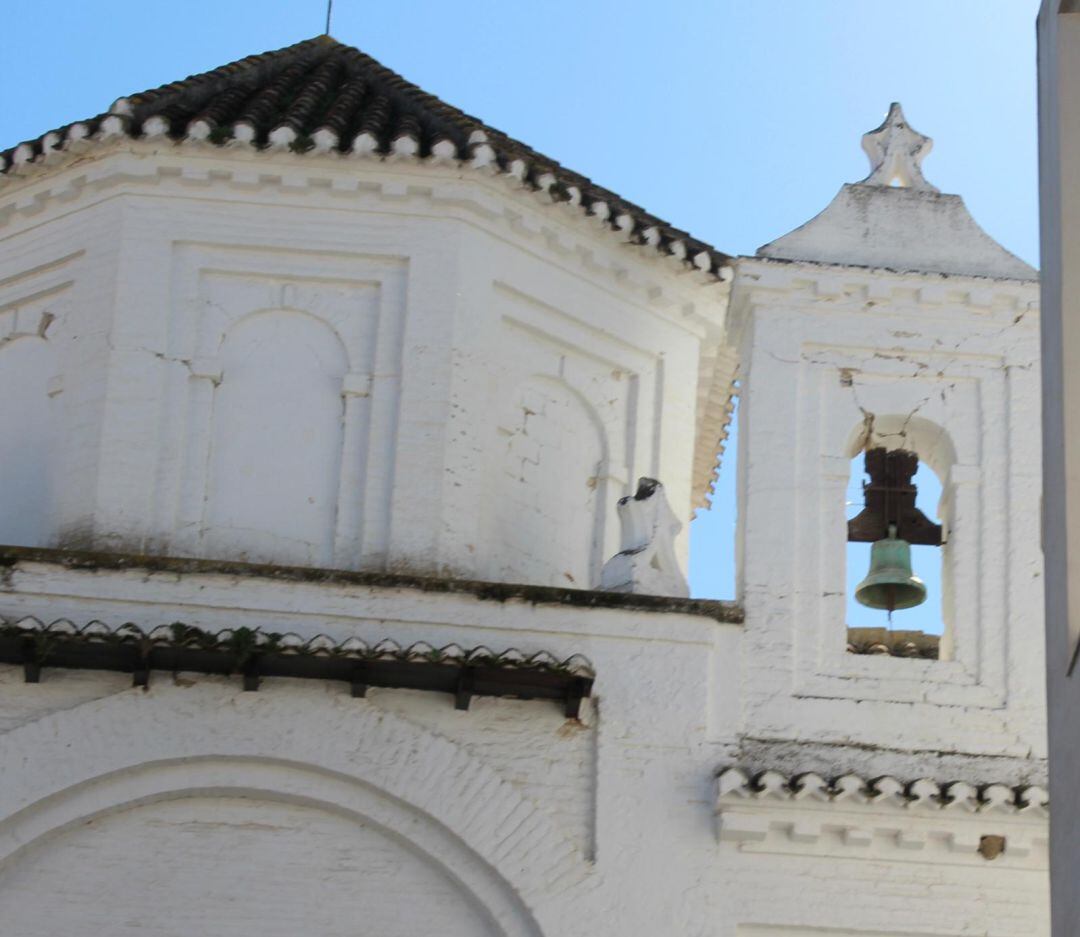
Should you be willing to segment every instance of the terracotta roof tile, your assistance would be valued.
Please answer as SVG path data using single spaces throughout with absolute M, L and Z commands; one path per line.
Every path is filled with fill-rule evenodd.
M 563 660 L 544 650 L 526 655 L 515 648 L 496 652 L 485 646 L 465 648 L 453 643 L 438 647 L 422 641 L 405 646 L 391 639 L 385 639 L 374 644 L 355 637 L 339 640 L 321 634 L 309 637 L 290 632 L 278 633 L 248 628 L 224 629 L 214 632 L 177 622 L 148 629 L 131 622 L 115 627 L 96 619 L 80 626 L 68 619 L 57 619 L 47 623 L 33 616 L 14 618 L 0 616 L 0 636 L 45 638 L 37 643 L 45 654 L 50 640 L 69 640 L 77 642 L 128 645 L 147 644 L 152 647 L 188 647 L 216 650 L 241 649 L 253 652 L 271 652 L 291 655 L 344 657 L 361 660 L 396 660 L 410 662 L 448 663 L 567 673 L 576 676 L 595 677 L 595 671 L 590 661 L 579 653 Z
M 940 636 L 919 631 L 893 631 L 883 628 L 848 628 L 848 652 L 861 655 L 877 655 L 910 658 L 938 659 L 940 654 Z
M 243 674 L 245 690 L 257 691 L 264 677 L 284 677 L 351 682 L 354 696 L 365 696 L 369 686 L 439 691 L 456 695 L 455 708 L 466 710 L 473 695 L 562 701 L 567 718 L 578 718 L 581 700 L 590 696 L 595 675 L 591 662 L 577 654 L 563 660 L 543 651 L 526 654 L 512 648 L 498 653 L 483 645 L 469 649 L 453 644 L 437 647 L 422 641 L 406 646 L 389 639 L 372 644 L 355 637 L 339 641 L 322 634 L 311 637 L 242 627 L 211 632 L 179 622 L 146 630 L 131 622 L 115 627 L 98 620 L 79 626 L 64 618 L 48 623 L 33 617 L 14 619 L 0 617 L 0 663 L 22 665 L 26 682 L 39 683 L 43 667 L 115 671 L 133 674 L 133 685 L 148 688 L 151 671 L 193 672 L 215 675 Z
M 324 35 L 279 50 L 250 56 L 227 65 L 118 100 L 108 113 L 69 125 L 0 152 L 0 173 L 39 159 L 46 150 L 64 150 L 72 140 L 122 133 L 132 138 L 165 134 L 178 142 L 192 137 L 220 144 L 239 139 L 259 148 L 285 145 L 299 153 L 317 146 L 345 153 L 441 158 L 472 162 L 515 175 L 529 187 L 547 190 L 554 200 L 568 202 L 595 217 L 623 239 L 651 246 L 681 263 L 719 276 L 730 257 L 477 119 L 427 93 L 357 49 Z
M 789 774 L 776 770 L 754 771 L 731 765 L 717 774 L 718 801 L 746 799 L 765 801 L 810 801 L 902 809 L 919 806 L 940 810 L 974 813 L 1013 813 L 1045 818 L 1049 807 L 1049 796 L 1046 787 L 1028 784 L 1015 786 L 969 779 L 941 782 L 931 778 L 901 779 L 888 775 L 874 777 L 849 774 L 829 779 L 812 772 Z

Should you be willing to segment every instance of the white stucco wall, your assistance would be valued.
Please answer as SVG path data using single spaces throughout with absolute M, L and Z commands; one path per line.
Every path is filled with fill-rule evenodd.
M 820 745 L 826 771 L 832 745 L 868 745 L 867 764 L 918 764 L 917 752 L 935 751 L 944 764 L 1012 765 L 1018 781 L 1035 770 L 1046 753 L 1042 671 L 1042 559 L 1039 541 L 1040 481 L 1038 290 L 1036 282 L 892 272 L 764 259 L 741 259 L 732 298 L 743 340 L 740 421 L 740 596 L 747 613 L 747 652 L 742 669 L 748 735 L 818 771 L 806 750 Z M 867 444 L 914 450 L 941 478 L 946 545 L 942 549 L 945 630 L 941 661 L 853 655 L 846 652 L 845 501 L 852 460 Z M 808 744 L 792 751 L 779 744 L 793 739 Z
M 26 443 L 0 471 L 0 541 L 588 587 L 618 542 L 614 504 L 643 474 L 661 479 L 678 516 L 687 517 L 713 443 L 699 428 L 727 410 L 723 395 L 740 357 L 740 593 L 746 624 L 721 623 L 704 607 L 635 608 L 598 595 L 493 599 L 387 581 L 274 575 L 273 570 L 192 571 L 51 555 L 7 559 L 0 578 L 0 616 L 273 631 L 588 656 L 597 669 L 594 694 L 574 721 L 550 703 L 481 698 L 457 712 L 448 696 L 378 688 L 355 700 L 344 685 L 272 678 L 249 694 L 232 678 L 155 672 L 145 692 L 124 675 L 46 668 L 41 684 L 25 684 L 20 667 L 0 666 L 0 915 L 15 936 L 218 927 L 225 933 L 418 933 L 437 925 L 448 934 L 760 937 L 1040 937 L 1046 933 L 1046 820 L 1039 796 L 1017 801 L 1012 787 L 1044 781 L 1035 286 L 1022 280 L 881 270 L 789 256 L 739 260 L 728 323 L 726 283 L 619 240 L 587 218 L 476 169 L 123 142 L 8 180 L 0 195 L 0 385 L 15 384 L 18 407 L 0 397 L 0 427 Z M 940 473 L 948 494 L 950 613 L 942 661 L 855 656 L 845 653 L 843 487 L 865 436 L 912 447 Z M 725 785 L 730 767 L 775 772 L 757 785 Z M 983 836 L 1005 837 L 1005 853 L 989 860 L 977 851 Z M 805 785 L 806 771 L 828 781 L 857 774 L 854 788 Z M 281 902 L 296 879 L 308 918 Z
M 137 915 L 144 933 L 170 933 L 200 911 L 182 898 L 199 893 L 201 913 L 219 927 L 288 933 L 299 911 L 277 905 L 289 893 L 311 908 L 311 933 L 338 934 L 344 925 L 421 928 L 438 907 L 449 933 L 552 934 L 829 935 L 833 937 L 957 937 L 970 933 L 1015 937 L 1045 933 L 1045 817 L 1013 806 L 944 808 L 894 797 L 866 802 L 745 794 L 718 785 L 718 771 L 747 760 L 739 671 L 748 653 L 743 628 L 698 615 L 497 601 L 395 588 L 213 574 L 65 568 L 52 563 L 22 562 L 7 568 L 0 615 L 64 616 L 94 610 L 105 623 L 183 621 L 206 628 L 248 625 L 307 634 L 398 640 L 585 653 L 595 664 L 598 681 L 579 722 L 567 721 L 554 703 L 478 698 L 462 713 L 447 695 L 372 688 L 365 699 L 352 699 L 345 684 L 267 678 L 257 693 L 243 692 L 237 679 L 154 672 L 147 691 L 130 687 L 131 676 L 45 668 L 40 684 L 25 684 L 19 667 L 0 667 L 0 849 L 0 903 L 15 936 L 102 932 Z M 990 862 L 975 852 L 982 835 L 1005 835 L 1012 848 Z M 88 917 L 79 897 L 92 891 L 114 897 Z M 128 896 L 133 880 L 146 890 Z
M 18 458 L 5 463 L 0 541 L 32 545 L 84 546 L 355 569 L 398 569 L 589 588 L 618 544 L 614 505 L 643 475 L 660 476 L 681 518 L 691 515 L 700 402 L 732 380 L 733 358 L 717 355 L 728 287 L 717 278 L 621 242 L 605 227 L 502 178 L 441 167 L 196 149 L 174 152 L 128 140 L 69 166 L 4 179 L 0 194 L 2 379 L 18 384 L 0 407 L 0 425 L 24 441 Z

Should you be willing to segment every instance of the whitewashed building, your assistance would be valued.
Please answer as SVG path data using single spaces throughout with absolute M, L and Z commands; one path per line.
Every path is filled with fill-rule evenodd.
M 713 937 L 1027 937 L 1048 934 L 1040 505 L 1038 294 L 1035 271 L 987 238 L 956 196 L 939 194 L 920 173 L 929 141 L 910 130 L 898 106 L 864 141 L 873 171 L 804 226 L 748 257 L 732 258 L 408 83 L 358 51 L 323 37 L 117 101 L 108 112 L 0 153 L 0 517 L 0 857 L 0 931 L 7 937 L 114 935 L 699 935 Z M 944 637 L 849 634 L 844 617 L 845 486 L 865 450 L 891 465 L 921 459 L 940 478 Z M 740 402 L 738 594 L 734 603 L 686 598 L 687 522 L 709 497 L 736 391 Z

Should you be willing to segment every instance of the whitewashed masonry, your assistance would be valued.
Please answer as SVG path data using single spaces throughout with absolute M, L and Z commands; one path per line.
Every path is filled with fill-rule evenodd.
M 0 931 L 18 937 L 135 934 L 389 935 L 805 937 L 1028 937 L 1047 933 L 1038 479 L 1037 294 L 1032 272 L 977 231 L 958 198 L 933 192 L 914 157 L 927 151 L 896 108 L 867 144 L 873 171 L 812 223 L 736 264 L 730 287 L 711 257 L 620 237 L 601 213 L 522 184 L 529 170 L 435 149 L 423 159 L 403 135 L 384 153 L 361 142 L 346 154 L 280 127 L 264 148 L 195 131 L 174 143 L 161 123 L 132 139 L 123 102 L 93 132 L 65 133 L 61 149 L 17 147 L 0 189 L 0 431 L 21 441 L 15 458 L 1 462 L 0 641 L 18 640 L 27 657 L 0 667 Z M 269 677 L 248 693 L 240 677 L 156 670 L 137 688 L 130 673 L 59 667 L 48 642 L 97 619 L 96 636 L 132 623 L 144 632 L 180 622 L 204 635 L 260 628 L 331 648 L 353 640 L 587 656 L 597 679 L 576 720 L 550 701 L 482 698 L 455 710 L 452 695 L 382 687 L 354 697 L 345 682 Z M 853 457 L 868 443 L 912 449 L 943 478 L 949 596 L 941 661 L 848 654 L 843 609 L 844 489 Z M 650 577 L 677 592 L 686 554 L 686 525 L 670 550 L 656 532 L 673 532 L 708 488 L 737 361 L 740 371 L 740 609 L 729 604 L 633 594 Z M 661 480 L 672 511 L 629 511 L 622 539 L 615 506 L 643 476 Z M 328 83 L 354 52 L 323 41 L 285 60 Z M 616 552 L 627 551 L 615 594 L 590 587 Z M 261 75 L 265 56 L 228 74 Z
M 581 587 L 596 585 L 603 562 L 619 548 L 613 501 L 632 492 L 640 475 L 660 476 L 679 515 L 688 518 L 711 484 L 712 467 L 694 466 L 699 430 L 714 455 L 725 416 L 700 429 L 697 400 L 731 384 L 735 359 L 716 354 L 728 290 L 721 278 L 626 245 L 580 212 L 483 169 L 187 144 L 180 148 L 120 137 L 94 147 L 92 156 L 8 177 L 0 290 L 4 392 L 3 433 L 26 441 L 3 467 L 0 541 L 358 569 L 388 569 Z M 686 533 L 677 548 L 685 564 Z

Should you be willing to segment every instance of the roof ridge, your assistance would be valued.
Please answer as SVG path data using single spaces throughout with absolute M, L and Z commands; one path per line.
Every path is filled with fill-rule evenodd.
M 145 119 L 151 113 L 139 113 L 140 109 L 151 107 L 161 98 L 190 91 L 192 84 L 201 90 L 209 85 L 215 86 L 214 90 L 223 90 L 226 84 L 236 80 L 244 72 L 255 72 L 261 67 L 265 68 L 269 64 L 277 64 L 280 70 L 293 63 L 305 53 L 328 41 L 336 46 L 348 48 L 337 40 L 325 35 L 320 35 L 281 48 L 248 55 L 217 67 L 148 89 L 118 98 L 106 113 L 129 117 L 139 120 Z

